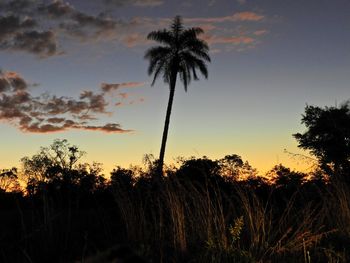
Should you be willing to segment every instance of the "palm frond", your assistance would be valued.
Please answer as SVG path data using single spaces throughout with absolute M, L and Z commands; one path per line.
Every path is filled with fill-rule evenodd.
M 145 59 L 154 60 L 154 59 L 157 60 L 164 57 L 169 55 L 170 53 L 171 55 L 172 50 L 171 48 L 160 46 L 155 46 L 157 47 L 153 47 L 147 50 L 144 57 Z
M 204 33 L 203 29 L 202 29 L 198 27 L 191 27 L 193 28 L 184 29 L 181 35 L 179 40 L 180 42 L 184 42 L 188 40 L 189 39 L 196 39 L 198 36 L 199 35 Z
M 207 51 L 200 50 L 198 49 L 192 49 L 194 48 L 188 50 L 193 54 L 191 55 L 193 55 L 199 59 L 202 59 L 208 62 L 211 62 L 211 59 Z
M 182 56 L 182 60 L 186 61 L 187 64 L 191 65 L 191 67 L 196 69 L 198 68 L 202 75 L 204 75 L 205 78 L 208 78 L 208 73 L 207 66 L 204 61 L 191 54 L 190 52 L 184 52 L 180 55 Z
M 148 34 L 147 37 L 148 40 L 152 40 L 161 43 L 171 46 L 174 42 L 174 38 L 171 32 L 165 29 L 163 30 L 153 31 Z
M 179 71 L 180 79 L 184 86 L 185 91 L 187 92 L 187 88 L 191 81 L 191 75 L 187 64 L 185 63 L 180 63 Z
M 151 84 L 152 87 L 155 83 L 155 82 L 159 76 L 162 71 L 164 71 L 164 61 L 158 61 L 154 66 L 153 70 L 154 74 L 153 80 Z
M 196 38 L 188 38 L 182 42 L 183 49 L 184 48 L 193 49 L 199 50 L 203 50 L 201 51 L 207 52 L 209 51 L 209 47 L 207 43 L 204 40 Z

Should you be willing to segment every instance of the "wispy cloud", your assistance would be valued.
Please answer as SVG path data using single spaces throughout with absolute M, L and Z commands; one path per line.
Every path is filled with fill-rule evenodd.
M 0 121 L 8 123 L 15 126 L 24 132 L 43 133 L 61 132 L 73 129 L 108 132 L 109 133 L 124 133 L 131 132 L 131 130 L 126 130 L 116 123 L 109 123 L 102 125 L 95 125 L 90 122 L 98 120 L 100 115 L 109 115 L 112 113 L 107 110 L 109 103 L 106 99 L 106 92 L 95 93 L 91 91 L 82 91 L 78 99 L 67 97 L 44 94 L 39 96 L 32 96 L 28 84 L 22 76 L 15 72 L 5 71 L 0 73 Z M 117 87 L 130 87 L 140 85 L 135 82 L 128 82 L 130 83 L 113 84 Z
M 241 12 L 235 13 L 229 16 L 215 17 L 205 17 L 191 18 L 187 18 L 186 17 L 185 22 L 194 23 L 220 23 L 227 22 L 248 21 L 260 21 L 264 19 L 265 17 L 264 15 L 253 12 L 247 11 L 245 12 Z
M 260 43 L 263 36 L 269 32 L 265 29 L 259 29 L 259 27 L 263 26 L 267 16 L 263 14 L 250 11 L 243 12 L 238 12 L 228 16 L 214 17 L 199 17 L 185 18 L 184 20 L 191 25 L 202 27 L 206 33 L 200 37 L 209 43 L 211 47 L 211 53 L 219 53 L 223 51 L 245 51 L 256 47 Z
M 216 36 L 206 35 L 204 39 L 210 44 L 232 44 L 236 45 L 241 44 L 251 44 L 255 42 L 255 39 L 247 36 L 234 36 L 230 37 L 220 36 Z
M 120 6 L 131 4 L 132 5 L 142 7 L 152 7 L 161 5 L 165 2 L 162 0 L 104 0 L 105 3 Z M 99 1 L 101 0 L 97 0 Z
M 263 29 L 262 30 L 258 30 L 253 32 L 253 34 L 257 36 L 261 36 L 266 34 L 269 32 L 267 30 Z
M 146 84 L 143 82 L 127 82 L 123 83 L 101 83 L 101 87 L 100 85 L 101 90 L 105 93 L 109 93 L 122 88 L 131 88 L 144 86 Z

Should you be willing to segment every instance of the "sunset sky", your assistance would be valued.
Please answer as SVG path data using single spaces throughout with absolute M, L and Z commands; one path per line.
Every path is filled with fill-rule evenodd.
M 208 64 L 209 78 L 190 83 L 187 94 L 179 82 L 176 90 L 166 154 L 166 163 L 172 163 L 177 156 L 207 156 L 214 159 L 230 154 L 238 154 L 263 173 L 279 162 L 296 169 L 305 169 L 305 164 L 284 153 L 284 148 L 291 152 L 303 154 L 291 134 L 305 130 L 300 121 L 305 105 L 334 106 L 350 99 L 350 0 L 177 0 L 78 0 L 54 1 L 18 0 L 12 1 L 0 0 L 0 132 L 1 136 L 0 169 L 19 165 L 20 158 L 35 154 L 41 146 L 49 146 L 55 138 L 65 139 L 87 152 L 84 161 L 103 163 L 107 173 L 116 165 L 141 164 L 143 155 L 149 153 L 158 157 L 169 88 L 160 80 L 151 88 L 151 77 L 147 76 L 147 62 L 143 57 L 146 49 L 155 43 L 147 41 L 146 36 L 150 31 L 167 27 L 175 15 L 182 15 L 185 26 L 200 26 L 206 31 L 203 37 L 209 44 L 212 63 Z

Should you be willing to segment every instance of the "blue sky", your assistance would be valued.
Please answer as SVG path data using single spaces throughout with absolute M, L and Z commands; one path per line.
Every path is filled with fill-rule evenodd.
M 151 77 L 147 76 L 147 62 L 143 58 L 145 50 L 153 44 L 145 40 L 148 32 L 167 27 L 174 15 L 181 15 L 186 26 L 201 26 L 205 31 L 204 39 L 210 44 L 212 62 L 209 66 L 209 79 L 191 83 L 188 92 L 179 84 L 176 91 L 165 162 L 170 163 L 178 156 L 206 156 L 219 159 L 227 154 L 239 154 L 262 172 L 281 162 L 297 169 L 304 169 L 306 165 L 284 153 L 284 149 L 298 153 L 305 153 L 298 149 L 292 134 L 304 130 L 300 121 L 305 105 L 331 106 L 349 99 L 350 49 L 350 2 L 343 0 L 263 0 L 169 1 L 165 0 L 47 1 L 0 1 L 0 67 L 2 71 L 0 78 L 0 130 L 2 141 L 0 156 L 0 168 L 17 166 L 21 157 L 34 154 L 41 146 L 47 146 L 56 138 L 65 138 L 87 152 L 86 161 L 102 162 L 108 172 L 115 165 L 127 166 L 131 163 L 139 164 L 146 153 L 158 155 L 169 88 L 160 81 L 150 88 Z M 15 87 L 5 89 L 3 84 L 16 81 Z M 5 102 L 11 98 L 11 104 Z

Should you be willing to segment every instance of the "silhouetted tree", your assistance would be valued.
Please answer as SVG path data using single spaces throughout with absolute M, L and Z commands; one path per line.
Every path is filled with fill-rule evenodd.
M 220 171 L 221 176 L 224 176 L 231 180 L 244 179 L 246 179 L 256 177 L 257 173 L 256 169 L 255 169 L 250 165 L 248 161 L 244 162 L 240 156 L 236 154 L 231 154 L 233 155 L 227 155 L 223 158 L 219 160 L 219 164 L 221 168 Z
M 12 191 L 20 191 L 20 186 L 18 180 L 17 174 L 17 170 L 16 168 L 13 168 L 9 169 L 0 169 L 0 191 L 5 191 L 3 192 Z
M 205 156 L 201 158 L 194 158 L 194 157 L 184 160 L 181 166 L 176 172 L 175 176 L 181 180 L 188 180 L 192 182 L 197 182 L 202 184 L 210 180 L 223 179 L 220 175 L 220 166 L 218 161 L 214 161 L 210 159 Z
M 288 188 L 292 188 L 294 189 L 299 187 L 305 182 L 306 178 L 306 174 L 299 172 L 295 171 L 291 171 L 290 168 L 286 167 L 281 164 L 274 166 L 268 173 L 267 171 L 267 176 L 272 179 L 273 183 L 278 187 Z
M 320 163 L 322 169 L 331 174 L 339 175 L 346 171 L 349 171 L 350 165 L 350 103 L 348 101 L 339 107 L 328 107 L 322 108 L 314 106 L 306 106 L 305 113 L 302 117 L 302 122 L 307 128 L 306 132 L 302 133 L 297 133 L 293 135 L 299 143 L 298 147 L 311 151 L 312 154 L 316 156 Z
M 121 189 L 129 190 L 131 189 L 135 181 L 134 175 L 132 170 L 128 169 L 125 169 L 119 166 L 117 166 L 111 173 L 111 183 L 112 187 L 114 187 L 118 189 L 123 188 Z
M 184 29 L 180 16 L 176 16 L 173 21 L 169 30 L 165 29 L 149 33 L 147 37 L 149 40 L 153 40 L 162 44 L 161 46 L 156 46 L 151 48 L 146 51 L 145 58 L 149 60 L 148 75 L 154 74 L 154 77 L 152 83 L 153 86 L 158 77 L 162 75 L 164 82 L 169 84 L 170 91 L 161 146 L 158 167 L 158 173 L 160 177 L 163 173 L 162 171 L 166 144 L 171 113 L 177 77 L 179 74 L 180 80 L 184 83 L 185 92 L 192 78 L 198 81 L 197 68 L 207 79 L 208 75 L 208 71 L 205 62 L 210 62 L 210 58 L 208 54 L 209 48 L 206 42 L 198 38 L 198 35 L 203 34 L 203 29 L 196 27 Z
M 64 180 L 68 183 L 73 183 L 74 179 L 77 183 L 78 179 L 78 173 L 72 173 L 73 168 L 78 168 L 78 165 L 75 167 L 79 159 L 83 156 L 84 152 L 79 150 L 77 146 L 71 146 L 66 139 L 61 140 L 57 139 L 48 147 L 42 147 L 39 152 L 31 157 L 25 157 L 21 159 L 24 176 L 27 181 L 27 187 L 32 188 L 41 183 Z

